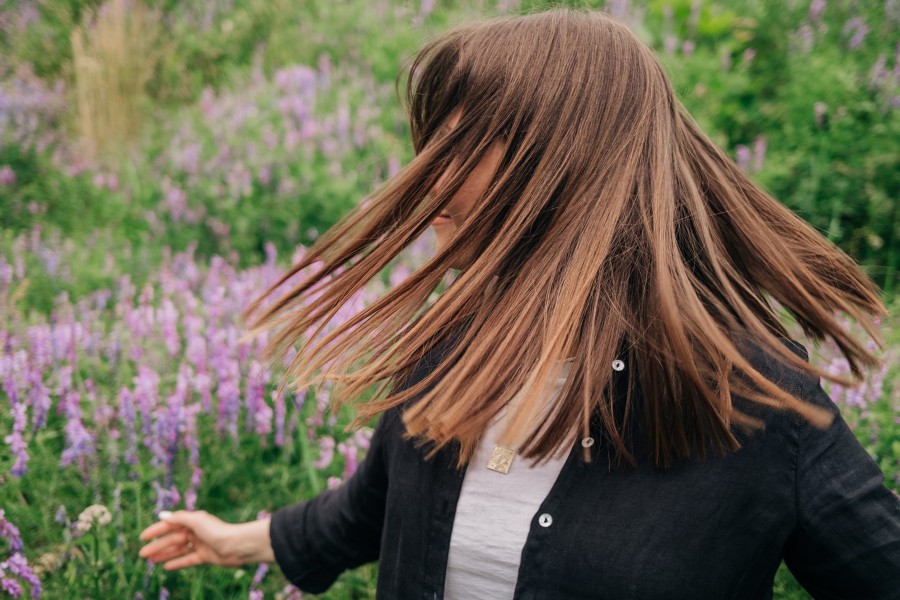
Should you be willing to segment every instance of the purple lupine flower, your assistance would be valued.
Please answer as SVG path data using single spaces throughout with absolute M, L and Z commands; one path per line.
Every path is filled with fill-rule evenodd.
M 156 498 L 155 501 L 154 516 L 158 515 L 163 510 L 168 510 L 174 508 L 182 498 L 176 486 L 173 485 L 167 488 L 159 484 L 158 480 L 152 482 Z
M 281 593 L 284 596 L 284 600 L 303 600 L 303 594 L 301 590 L 295 586 L 291 584 L 287 584 L 283 589 Z
M 139 363 L 142 357 L 142 346 L 140 342 L 146 338 L 152 330 L 155 323 L 155 316 L 152 304 L 154 293 L 153 287 L 148 283 L 140 294 L 138 307 L 133 308 L 125 306 L 123 320 L 130 333 L 131 349 L 131 359 Z
M 356 431 L 353 436 L 353 440 L 357 447 L 365 451 L 369 449 L 374 431 L 368 427 L 363 427 Z
M 331 490 L 335 489 L 341 485 L 344 481 L 339 477 L 330 476 L 327 480 L 326 485 L 327 489 Z
M 844 397 L 847 405 L 856 408 L 866 408 L 867 384 L 864 382 L 851 388 L 847 389 Z
M 204 326 L 204 319 L 194 314 L 186 314 L 183 318 L 186 339 L 185 358 L 196 370 L 200 371 L 205 368 L 207 357 L 207 344 L 205 339 L 202 334 Z
M 305 388 L 298 393 L 291 393 L 291 402 L 293 406 L 292 417 L 287 432 L 289 436 L 293 436 L 300 425 L 300 421 L 299 417 L 302 413 L 306 400 L 306 398 L 309 388 Z
M 0 563 L 0 576 L 2 576 L 3 572 L 8 571 L 13 575 L 18 577 L 27 582 L 30 588 L 30 594 L 32 598 L 39 598 L 42 592 L 41 582 L 27 563 L 24 554 L 17 552 L 11 555 L 8 559 Z M 19 592 L 21 595 L 21 587 L 19 586 Z M 6 580 L 10 582 L 15 580 Z
M 152 420 L 151 416 L 159 401 L 159 377 L 155 371 L 146 365 L 139 364 L 137 376 L 133 378 L 134 388 L 132 398 L 137 407 L 142 419 L 141 432 L 144 436 L 144 445 L 149 448 L 152 444 L 151 435 Z
M 260 436 L 267 436 L 272 432 L 272 426 L 273 410 L 265 401 L 264 396 L 259 399 L 254 418 L 255 426 L 255 433 Z
M 897 0 L 885 0 L 884 13 L 886 18 L 891 21 L 896 21 L 900 20 L 900 2 L 897 2 Z
M 275 445 L 279 448 L 283 446 L 285 438 L 285 429 L 286 406 L 283 392 L 279 394 L 277 389 L 272 391 L 271 396 L 273 400 L 275 423 Z
M 342 442 L 337 445 L 337 449 L 344 459 L 344 463 L 343 478 L 346 479 L 353 475 L 356 470 L 358 465 L 357 454 L 357 449 L 356 445 L 349 441 L 347 442 Z
M 194 390 L 201 396 L 201 405 L 205 413 L 211 413 L 211 404 L 212 392 L 211 388 L 212 384 L 212 379 L 208 372 L 203 371 L 196 374 L 193 381 Z
M 12 454 L 17 458 L 11 470 L 11 474 L 16 477 L 22 477 L 27 470 L 27 464 L 29 459 L 29 455 L 27 451 L 27 443 L 22 435 L 27 427 L 27 421 L 26 406 L 24 402 L 16 401 L 14 396 L 10 395 L 10 399 L 12 403 L 13 425 L 13 430 L 11 434 L 4 437 L 4 442 L 9 444 Z
M 736 153 L 736 160 L 737 166 L 746 172 L 750 169 L 751 151 L 747 146 L 742 144 L 738 144 L 735 149 Z
M 4 577 L 2 567 L 3 563 L 0 563 L 0 589 L 1 589 L 12 597 L 17 598 L 21 597 L 23 592 L 21 585 L 15 580 Z
M 235 360 L 232 374 L 228 373 L 221 377 L 216 392 L 218 399 L 217 429 L 218 433 L 228 432 L 234 440 L 237 440 L 237 424 L 240 401 L 240 392 L 238 372 L 239 366 Z
M 265 265 L 274 266 L 277 258 L 277 247 L 271 242 L 266 242 L 264 245 L 264 250 L 266 257 Z
M 257 173 L 257 179 L 262 187 L 267 187 L 271 184 L 272 180 L 272 171 L 271 166 L 267 165 L 262 165 L 259 169 Z
M 84 383 L 88 400 L 88 406 L 93 407 L 93 422 L 97 431 L 101 431 L 111 439 L 116 440 L 119 436 L 119 432 L 113 428 L 112 423 L 115 416 L 115 409 L 109 405 L 106 399 L 106 394 L 98 394 L 96 387 L 92 379 L 88 378 Z M 113 468 L 117 457 L 113 457 Z
M 44 384 L 40 371 L 36 369 L 28 373 L 27 380 L 29 388 L 28 394 L 29 398 L 28 402 L 32 409 L 32 431 L 36 431 L 42 428 L 46 425 L 46 419 L 53 401 L 49 395 L 49 391 Z
M 164 298 L 161 303 L 160 307 L 157 311 L 157 320 L 160 325 L 162 334 L 169 356 L 173 358 L 177 356 L 180 351 L 180 338 L 177 330 L 178 316 L 178 312 L 175 306 L 169 298 Z
M 850 371 L 849 364 L 843 356 L 834 356 L 828 363 L 826 370 L 833 375 L 843 377 L 849 375 Z M 829 394 L 836 403 L 843 398 L 844 387 L 829 380 L 823 384 Z
M 61 399 L 60 404 L 63 408 L 67 420 L 65 426 L 66 447 L 63 452 L 60 462 L 61 467 L 67 466 L 77 459 L 82 470 L 85 466 L 84 461 L 86 457 L 93 455 L 95 446 L 93 438 L 84 425 L 81 419 L 80 400 L 81 396 L 79 392 L 69 390 Z
M 8 165 L 0 165 L 0 186 L 11 186 L 15 184 L 16 180 L 16 176 L 14 170 Z
M 809 23 L 803 23 L 794 34 L 794 39 L 796 51 L 802 54 L 808 54 L 812 49 L 814 42 L 814 31 Z
M 244 427 L 244 431 L 252 431 L 256 420 L 256 412 L 260 404 L 265 404 L 264 398 L 266 391 L 266 383 L 263 377 L 263 366 L 256 360 L 250 362 L 250 369 L 244 389 L 244 395 L 246 396 L 247 416 L 247 420 Z
M 170 485 L 173 473 L 174 462 L 177 455 L 179 434 L 183 415 L 183 408 L 188 384 L 190 367 L 182 364 L 178 375 L 178 379 L 175 390 L 168 398 L 165 406 L 158 406 L 155 412 L 154 431 L 151 448 L 153 455 L 152 465 L 165 467 L 166 485 Z
M 314 468 L 319 469 L 325 469 L 332 461 L 334 456 L 335 444 L 333 437 L 325 435 L 319 439 L 319 458 L 313 464 Z
M 869 389 L 869 400 L 872 404 L 878 402 L 884 392 L 884 381 L 888 372 L 888 361 L 883 359 L 879 370 L 873 373 Z
M 753 150 L 753 160 L 754 170 L 758 171 L 762 169 L 764 163 L 766 151 L 766 137 L 763 135 L 758 135 L 754 141 Z
M 877 57 L 876 61 L 871 68 L 869 74 L 869 83 L 871 88 L 878 88 L 883 86 L 891 77 L 891 72 L 886 69 L 886 54 L 882 53 Z
M 819 22 L 826 6 L 826 0 L 812 0 L 809 7 L 809 20 L 813 22 Z
M 848 48 L 853 49 L 857 48 L 860 45 L 870 29 L 859 15 L 848 20 L 845 24 L 843 30 L 843 34 L 846 38 L 849 34 L 850 38 L 847 44 Z
M 250 364 L 248 376 L 245 387 L 247 418 L 245 426 L 247 432 L 255 430 L 258 435 L 263 436 L 271 432 L 272 410 L 265 401 L 265 389 L 269 373 L 258 361 L 253 360 Z
M 11 554 L 12 553 L 22 552 L 24 547 L 18 528 L 11 522 L 5 518 L 5 510 L 0 507 L 0 536 L 8 541 Z
M 408 278 L 411 273 L 411 269 L 407 265 L 400 263 L 393 268 L 389 276 L 389 284 L 392 288 L 396 287 L 406 279 Z
M 307 425 L 319 427 L 324 426 L 324 414 L 329 402 L 329 398 L 330 390 L 327 386 L 327 382 L 316 391 L 316 403 L 317 407 L 316 414 L 307 418 Z
M 260 563 L 254 575 L 252 582 L 251 587 L 255 587 L 260 585 L 262 581 L 269 569 L 269 565 L 266 563 Z M 262 519 L 268 516 L 268 513 L 265 513 L 261 516 L 257 514 L 257 520 Z
M 199 463 L 200 446 L 197 423 L 197 416 L 202 407 L 197 403 L 192 403 L 184 406 L 182 419 L 183 425 L 183 445 L 188 448 L 189 456 L 189 463 L 193 466 L 197 466 Z
M 316 89 L 316 72 L 304 65 L 295 65 L 293 66 L 278 70 L 275 74 L 275 84 L 286 92 L 310 92 Z
M 200 163 L 202 148 L 201 143 L 189 143 L 180 152 L 177 168 L 185 173 L 191 175 L 197 174 L 200 170 Z
M 187 510 L 195 510 L 196 505 L 197 493 L 202 481 L 203 470 L 196 466 L 192 466 L 192 474 L 189 487 L 185 493 L 185 503 Z
M 14 278 L 14 271 L 11 265 L 4 259 L 0 256 L 0 286 L 4 290 L 8 290 Z
M 396 155 L 392 154 L 388 156 L 388 161 L 387 170 L 388 178 L 392 177 L 400 171 L 401 165 L 399 158 Z
M 51 316 L 52 329 L 51 330 L 51 344 L 53 351 L 53 359 L 59 362 L 66 360 L 70 353 L 69 347 L 72 337 L 65 323 L 53 323 L 59 320 L 56 311 Z M 71 365 L 67 365 L 62 368 L 69 371 L 68 377 L 71 378 L 71 371 L 73 367 Z
M 125 462 L 131 465 L 137 464 L 139 459 L 137 446 L 138 434 L 135 424 L 136 418 L 136 412 L 131 392 L 125 387 L 120 389 L 119 398 L 119 406 L 118 417 L 125 425 L 125 432 L 127 443 Z

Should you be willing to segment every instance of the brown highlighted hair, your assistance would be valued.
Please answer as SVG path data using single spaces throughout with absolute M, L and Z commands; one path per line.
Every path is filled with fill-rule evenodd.
M 377 385 L 375 398 L 358 406 L 357 425 L 384 410 L 420 396 L 403 414 L 408 435 L 430 443 L 433 450 L 458 442 L 460 466 L 466 463 L 491 419 L 518 393 L 522 399 L 502 439 L 521 442 L 520 454 L 537 462 L 553 455 L 587 433 L 590 415 L 598 408 L 619 465 L 636 465 L 622 425 L 613 416 L 610 365 L 624 346 L 640 372 L 649 455 L 655 467 L 666 468 L 679 458 L 739 449 L 730 425 L 760 427 L 761 421 L 732 407 L 731 393 L 772 408 L 791 409 L 823 428 L 832 416 L 784 391 L 754 368 L 737 341 L 751 338 L 788 367 L 850 385 L 855 381 L 828 375 L 788 350 L 779 339 L 789 336 L 777 309 L 783 306 L 812 339 L 832 338 L 848 360 L 856 379 L 879 359 L 838 323 L 838 312 L 853 318 L 884 348 L 872 316 L 887 314 L 878 289 L 849 257 L 757 185 L 703 133 L 678 100 L 654 51 L 622 23 L 599 11 L 559 8 L 523 16 L 502 17 L 458 26 L 429 42 L 411 62 L 405 95 L 416 158 L 320 238 L 299 262 L 245 311 L 251 333 L 273 330 L 264 358 L 279 358 L 299 342 L 285 379 L 297 390 L 328 377 L 339 383 L 331 400 L 338 407 Z M 427 229 L 496 139 L 505 140 L 505 152 L 485 192 L 450 242 L 409 278 L 327 335 L 315 336 L 345 302 Z M 403 390 L 399 385 L 426 352 L 452 331 L 463 332 L 448 355 L 425 379 Z M 571 359 L 570 375 L 541 423 L 536 418 L 561 361 Z M 434 301 L 429 300 L 451 266 L 474 247 L 475 259 Z M 266 299 L 292 275 L 311 266 L 313 274 L 266 306 Z M 442 127 L 455 107 L 462 111 L 454 128 Z M 440 175 L 452 167 L 445 184 L 432 191 Z

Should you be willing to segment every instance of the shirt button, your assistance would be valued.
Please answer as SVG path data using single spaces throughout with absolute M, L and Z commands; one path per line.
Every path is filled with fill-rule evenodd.
M 588 448 L 594 445 L 594 439 L 591 437 L 586 437 L 581 440 L 581 445 L 586 448 Z
M 552 523 L 552 516 L 548 513 L 544 513 L 539 516 L 539 524 L 543 527 L 549 527 Z
M 612 368 L 616 371 L 621 371 L 624 369 L 625 365 L 623 361 L 619 359 L 617 359 L 612 362 Z

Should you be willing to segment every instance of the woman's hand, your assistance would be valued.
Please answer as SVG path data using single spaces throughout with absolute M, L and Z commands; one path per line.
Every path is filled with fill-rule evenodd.
M 238 524 L 227 523 L 203 510 L 195 511 L 178 510 L 174 512 L 164 511 L 160 513 L 160 521 L 151 525 L 139 534 L 142 541 L 158 538 L 141 548 L 139 555 L 156 563 L 163 563 L 167 571 L 205 564 L 234 567 L 253 562 L 275 562 L 269 536 L 269 518 Z

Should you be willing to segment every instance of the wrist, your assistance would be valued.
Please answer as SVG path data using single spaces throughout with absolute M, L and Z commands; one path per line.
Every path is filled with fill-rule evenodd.
M 231 552 L 241 564 L 253 563 L 275 563 L 274 552 L 271 545 L 269 532 L 270 522 L 270 517 L 257 520 L 235 524 L 231 537 Z

